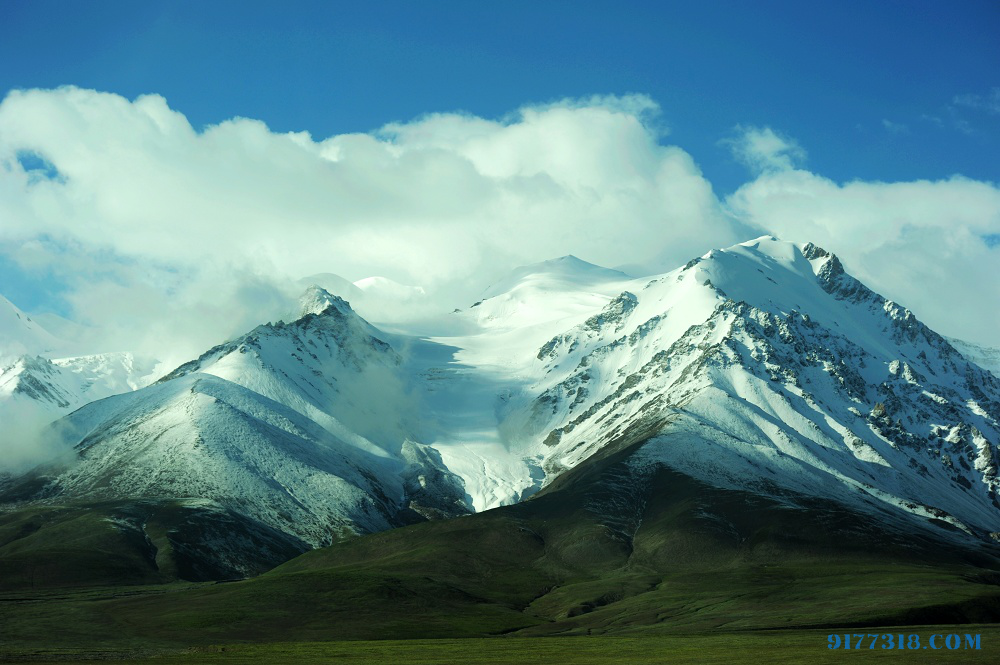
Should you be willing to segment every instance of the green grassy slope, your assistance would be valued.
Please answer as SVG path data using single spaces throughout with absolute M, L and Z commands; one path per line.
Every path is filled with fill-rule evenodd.
M 873 640 L 866 635 L 862 650 L 829 650 L 827 632 L 818 630 L 763 631 L 751 633 L 720 632 L 704 635 L 621 637 L 614 636 L 535 639 L 512 637 L 423 640 L 398 640 L 219 645 L 176 652 L 155 652 L 132 650 L 82 652 L 57 650 L 18 653 L 15 658 L 36 663 L 63 663 L 70 659 L 108 659 L 167 665 L 194 663 L 294 663 L 301 665 L 327 663 L 350 664 L 475 665 L 547 665 L 674 664 L 728 665 L 735 662 L 782 663 L 843 663 L 845 658 L 867 662 L 950 663 L 995 663 L 1000 627 L 993 625 L 967 625 L 957 631 L 948 626 L 897 627 L 884 630 L 891 634 L 919 635 L 922 647 L 927 646 L 931 635 L 959 634 L 961 647 L 949 651 L 942 636 L 934 640 L 939 649 L 894 650 L 882 649 L 881 630 L 875 650 L 869 648 Z M 980 635 L 979 650 L 966 648 L 965 634 Z
M 204 508 L 170 500 L 156 501 L 81 502 L 58 504 L 29 504 L 0 513 L 0 590 L 7 592 L 82 586 L 155 584 L 180 580 L 207 580 L 245 577 L 245 572 L 261 573 L 304 551 L 306 546 L 285 535 L 230 511 Z
M 359 538 L 301 555 L 265 574 L 243 582 L 149 587 L 90 589 L 33 595 L 22 590 L 0 594 L 1 643 L 16 650 L 55 646 L 97 648 L 162 648 L 223 643 L 478 637 L 493 635 L 664 635 L 795 628 L 997 621 L 1000 616 L 1000 569 L 990 548 L 948 546 L 930 531 L 897 529 L 834 505 L 788 496 L 779 500 L 712 488 L 665 468 L 639 482 L 622 462 L 630 448 L 571 472 L 528 502 L 475 515 L 416 525 Z

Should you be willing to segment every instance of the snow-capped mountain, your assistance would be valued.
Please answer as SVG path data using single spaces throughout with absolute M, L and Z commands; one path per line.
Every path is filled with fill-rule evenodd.
M 54 352 L 66 346 L 66 342 L 59 339 L 4 297 L 0 295 L 0 364 L 8 363 L 14 358 L 24 355 L 45 354 Z
M 24 313 L 4 297 L 0 295 L 0 411 L 8 401 L 33 402 L 42 411 L 55 417 L 91 401 L 142 387 L 155 380 L 156 362 L 148 358 L 137 357 L 130 352 L 118 352 L 80 355 L 74 343 L 51 332 L 34 318 Z M 57 324 L 67 333 L 72 333 L 77 326 L 55 315 L 45 315 L 47 319 Z
M 68 356 L 78 345 L 52 333 L 37 320 L 23 312 L 0 295 L 0 433 L 0 474 L 33 464 L 50 450 L 46 445 L 35 451 L 35 434 L 39 427 L 89 402 L 112 395 L 137 389 L 151 383 L 155 378 L 156 362 L 149 359 L 139 358 L 128 352 Z M 73 324 L 55 315 L 48 315 L 47 319 L 61 326 L 64 332 L 72 332 Z
M 429 303 L 426 292 L 422 287 L 403 284 L 382 276 L 373 276 L 358 280 L 353 283 L 338 275 L 330 273 L 319 273 L 299 280 L 298 284 L 303 288 L 316 286 L 351 303 L 352 308 L 361 316 L 370 321 L 389 322 L 397 322 L 419 318 L 427 314 Z
M 113 395 L 138 389 L 155 380 L 157 363 L 152 360 L 137 358 L 130 353 L 107 353 L 50 360 L 39 355 L 22 355 L 0 366 L 0 477 L 28 469 L 57 452 L 62 444 L 40 434 L 46 425 L 89 402 Z
M 266 324 L 187 363 L 145 389 L 90 403 L 58 422 L 49 435 L 63 440 L 69 456 L 37 471 L 49 480 L 32 498 L 92 500 L 132 499 L 197 501 L 236 511 L 310 546 L 325 545 L 346 535 L 382 530 L 418 519 L 420 514 L 448 515 L 468 512 L 457 479 L 440 466 L 439 455 L 407 437 L 408 418 L 416 418 L 400 368 L 402 358 L 340 299 L 314 286 L 303 298 L 304 315 L 293 323 Z M 14 481 L 8 493 L 23 497 L 23 487 Z
M 331 273 L 319 273 L 300 279 L 297 283 L 301 289 L 307 290 L 311 287 L 316 286 L 333 295 L 336 295 L 353 304 L 358 299 L 364 297 L 364 292 L 350 281 L 338 275 Z
M 152 382 L 155 378 L 154 371 L 156 362 L 146 359 L 138 359 L 130 352 L 88 355 L 50 360 L 41 356 L 22 356 L 0 370 L 0 403 L 9 400 L 29 400 L 54 417 L 92 401 L 116 394 L 136 390 Z
M 950 344 L 966 358 L 972 362 L 1000 377 L 1000 348 L 991 347 L 973 343 L 953 338 L 946 338 Z
M 538 349 L 555 335 L 589 319 L 635 280 L 627 275 L 568 256 L 520 268 L 487 289 L 482 300 L 451 316 L 452 334 L 431 337 L 423 343 L 412 345 L 410 356 L 414 374 L 424 375 L 425 411 L 434 414 L 434 426 L 424 433 L 428 443 L 440 452 L 447 466 L 462 478 L 472 506 L 478 511 L 516 502 L 536 492 L 548 479 L 539 465 L 546 450 L 538 434 L 516 418 L 517 406 L 539 394 L 548 369 L 537 360 Z
M 983 538 L 1000 531 L 1000 505 L 996 500 L 1000 405 L 1000 380 L 964 359 L 948 342 L 919 322 L 908 310 L 875 294 L 846 273 L 836 257 L 812 245 L 796 245 L 765 237 L 696 259 L 672 273 L 632 283 L 596 314 L 537 347 L 538 378 L 502 409 L 502 428 L 517 435 L 511 446 L 533 455 L 549 479 L 638 431 L 655 433 L 634 459 L 634 465 L 664 464 L 717 486 L 752 489 L 765 494 L 773 487 L 836 500 L 870 511 L 901 512 L 948 523 L 957 529 Z
M 265 324 L 200 356 L 145 389 L 91 403 L 58 422 L 51 432 L 66 452 L 64 458 L 7 485 L 5 496 L 32 501 L 137 499 L 205 502 L 310 546 L 325 545 L 344 535 L 382 530 L 418 519 L 456 515 L 521 501 L 573 468 L 627 448 L 635 492 L 650 469 L 667 466 L 709 484 L 781 498 L 787 492 L 830 500 L 892 521 L 939 530 L 942 538 L 990 539 L 1000 533 L 1000 505 L 996 496 L 1000 453 L 1000 379 L 973 364 L 903 307 L 874 293 L 846 273 L 838 258 L 811 244 L 798 245 L 764 237 L 698 258 L 669 274 L 637 279 L 569 257 L 523 267 L 489 289 L 482 300 L 436 323 L 432 334 L 381 332 L 356 314 L 347 302 L 315 286 L 303 295 L 301 317 L 291 323 Z
M 478 510 L 519 500 L 586 460 L 640 437 L 649 439 L 634 465 L 664 464 L 716 485 L 765 491 L 769 486 L 834 499 L 866 510 L 943 521 L 980 536 L 1000 531 L 1000 514 L 996 497 L 1000 404 L 1000 384 L 922 324 L 908 310 L 875 294 L 844 272 L 838 258 L 812 245 L 796 245 L 765 237 L 724 250 L 716 250 L 666 275 L 636 280 L 569 258 L 524 268 L 458 317 L 468 325 L 462 334 L 434 340 L 457 348 L 452 377 L 466 380 L 469 395 L 489 391 L 474 384 L 489 375 L 496 395 L 489 411 L 482 399 L 460 410 L 476 424 L 463 430 L 460 422 L 433 442 L 449 467 L 461 476 Z M 462 394 L 451 394 L 441 403 L 462 403 Z

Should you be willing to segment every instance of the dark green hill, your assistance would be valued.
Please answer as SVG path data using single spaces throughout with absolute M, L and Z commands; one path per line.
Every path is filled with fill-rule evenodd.
M 419 524 L 355 539 L 301 555 L 267 573 L 243 582 L 84 590 L 34 595 L 23 587 L 0 604 L 5 644 L 25 647 L 38 644 L 171 646 L 242 641 L 292 641 L 485 636 L 512 633 L 529 635 L 675 633 L 774 628 L 984 622 L 1000 620 L 1000 570 L 996 548 L 936 527 L 859 514 L 837 505 L 793 495 L 770 497 L 714 488 L 662 467 L 638 474 L 623 462 L 636 448 L 626 444 L 611 456 L 579 466 L 529 501 L 475 515 Z
M 139 500 L 110 502 L 37 503 L 0 513 L 0 591 L 24 591 L 65 587 L 112 586 L 165 583 L 180 580 L 196 581 L 245 578 L 265 571 L 309 549 L 304 543 L 235 512 L 209 502 Z

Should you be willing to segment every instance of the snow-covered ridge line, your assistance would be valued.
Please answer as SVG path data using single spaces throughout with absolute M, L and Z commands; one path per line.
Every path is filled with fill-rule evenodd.
M 265 324 L 178 367 L 151 387 L 86 406 L 62 421 L 59 431 L 79 459 L 68 471 L 51 468 L 44 500 L 67 496 L 182 496 L 209 499 L 313 545 L 430 517 L 449 516 L 523 500 L 565 472 L 616 446 L 642 444 L 634 464 L 664 464 L 712 484 L 766 493 L 773 487 L 837 501 L 864 510 L 947 523 L 977 539 L 1000 533 L 997 462 L 1000 457 L 1000 380 L 969 361 L 904 307 L 883 298 L 846 273 L 837 257 L 811 244 L 796 245 L 767 236 L 704 255 L 669 273 L 638 279 L 569 257 L 522 268 L 492 287 L 476 305 L 449 315 L 450 337 L 382 332 L 357 315 L 346 301 L 313 285 L 305 292 L 296 321 Z
M 1000 348 L 981 345 L 953 338 L 946 338 L 949 343 L 965 357 L 970 361 L 985 369 L 1000 378 Z

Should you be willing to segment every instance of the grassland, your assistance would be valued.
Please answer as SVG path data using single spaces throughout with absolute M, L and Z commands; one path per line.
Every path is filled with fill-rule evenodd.
M 140 662 L 280 662 L 395 663 L 824 662 L 859 657 L 857 652 L 827 650 L 826 635 L 831 632 L 982 633 L 981 652 L 866 651 L 867 659 L 897 658 L 912 662 L 995 662 L 1000 626 L 1000 567 L 993 551 L 934 538 L 932 532 L 900 530 L 834 505 L 769 498 L 710 488 L 666 470 L 638 497 L 622 491 L 613 459 L 527 502 L 467 517 L 424 523 L 358 538 L 304 554 L 260 576 L 237 582 L 0 589 L 0 654 L 9 659 L 116 658 Z M 630 520 L 639 504 L 642 519 Z
M 638 637 L 590 636 L 537 638 L 508 637 L 428 640 L 398 640 L 216 645 L 177 652 L 107 651 L 83 651 L 73 650 L 22 652 L 16 658 L 38 663 L 64 663 L 71 660 L 98 658 L 165 665 L 196 663 L 334 663 L 348 665 L 405 663 L 409 665 L 455 664 L 472 665 L 603 665 L 615 663 L 727 665 L 734 662 L 789 663 L 895 662 L 900 663 L 995 663 L 1000 641 L 1000 627 L 993 625 L 969 625 L 958 628 L 951 626 L 912 626 L 878 629 L 872 633 L 919 634 L 923 647 L 931 634 L 963 634 L 962 649 L 884 650 L 880 639 L 875 649 L 870 649 L 871 639 L 866 637 L 863 650 L 829 650 L 826 630 L 765 631 L 746 633 L 722 632 L 707 634 Z M 965 649 L 964 634 L 980 634 L 980 650 Z

